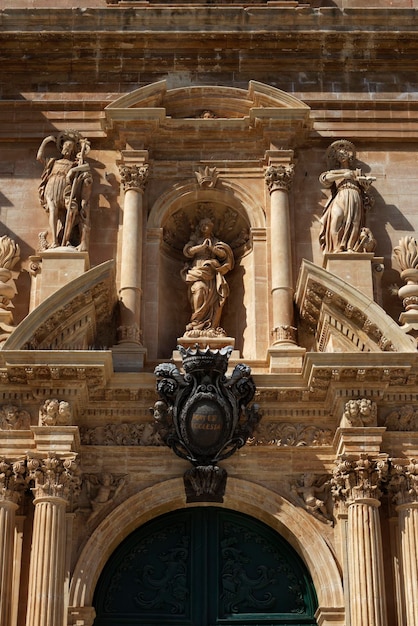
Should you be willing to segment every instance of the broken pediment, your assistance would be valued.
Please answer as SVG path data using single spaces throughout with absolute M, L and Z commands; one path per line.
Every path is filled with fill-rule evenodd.
M 110 324 L 117 298 L 114 277 L 114 261 L 108 261 L 83 274 L 64 286 L 47 298 L 23 320 L 3 346 L 3 350 L 85 350 L 93 347 L 97 349 L 112 346 L 112 340 L 110 336 L 112 325 Z
M 296 303 L 301 319 L 314 338 L 312 350 L 320 352 L 411 352 L 416 350 L 416 346 L 397 324 L 378 304 L 358 290 L 328 271 L 304 260 L 301 267 L 296 293 Z
M 309 127 L 310 108 L 297 98 L 276 88 L 251 80 L 247 90 L 238 88 L 218 86 L 190 86 L 167 90 L 166 81 L 160 81 L 123 95 L 105 108 L 107 132 L 118 132 L 121 141 L 136 148 L 153 145 L 167 156 L 171 152 L 180 155 L 182 150 L 205 149 L 205 141 L 211 141 L 210 149 L 213 155 L 219 150 L 217 141 L 222 142 L 224 152 L 226 143 L 236 156 L 240 141 L 246 141 L 246 156 L 253 142 L 258 158 L 277 140 L 282 145 L 293 145 L 305 135 Z

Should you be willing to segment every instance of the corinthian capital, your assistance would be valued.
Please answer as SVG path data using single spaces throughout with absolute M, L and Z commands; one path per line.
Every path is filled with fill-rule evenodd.
M 2 458 L 0 461 L 0 502 L 5 501 L 13 502 L 17 504 L 21 494 L 26 485 L 25 477 L 26 471 L 26 464 L 24 460 L 13 461 Z
M 47 458 L 31 458 L 27 460 L 28 472 L 28 479 L 34 481 L 34 486 L 32 490 L 36 498 L 47 497 L 58 497 L 67 500 L 78 494 L 81 482 L 79 469 L 74 455 L 62 457 L 58 455 L 52 456 L 48 454 Z
M 331 492 L 335 501 L 341 501 L 350 504 L 359 500 L 366 499 L 372 499 L 379 500 L 382 494 L 381 489 L 382 481 L 386 478 L 388 471 L 388 465 L 386 460 L 375 460 L 363 455 L 360 459 L 354 460 L 343 458 L 337 460 L 331 481 Z
M 294 167 L 293 163 L 288 165 L 277 165 L 279 166 L 270 165 L 265 172 L 265 181 L 271 195 L 271 193 L 276 190 L 283 190 L 289 193 L 294 173 Z
M 392 501 L 397 505 L 418 503 L 418 461 L 414 459 L 410 460 L 402 459 L 393 460 L 390 472 L 389 491 L 392 497 Z
M 146 183 L 148 178 L 149 170 L 149 165 L 143 165 L 139 166 L 137 165 L 119 165 L 119 169 L 121 178 L 121 182 L 123 186 L 125 192 L 131 189 L 139 190 L 144 191 Z

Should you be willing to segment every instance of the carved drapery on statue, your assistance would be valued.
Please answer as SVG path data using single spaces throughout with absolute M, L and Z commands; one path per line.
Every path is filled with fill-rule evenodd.
M 326 155 L 329 169 L 321 174 L 319 179 L 322 186 L 331 189 L 331 196 L 326 205 L 321 220 L 320 243 L 324 253 L 353 252 L 375 252 L 376 242 L 370 230 L 365 226 L 365 217 L 366 211 L 372 204 L 372 198 L 368 195 L 367 191 L 375 178 L 363 175 L 360 169 L 355 168 L 356 150 L 354 144 L 346 140 L 339 140 L 332 143 L 327 150 Z
M 154 371 L 157 377 L 157 390 L 161 399 L 154 406 L 153 410 L 160 434 L 163 440 L 178 456 L 191 462 L 194 467 L 184 474 L 187 501 L 222 501 L 226 483 L 226 471 L 218 466 L 218 462 L 232 455 L 246 443 L 260 419 L 257 405 L 248 406 L 255 394 L 255 385 L 250 375 L 251 371 L 249 367 L 238 363 L 229 379 L 225 375 L 228 365 L 228 360 L 232 352 L 231 347 L 214 350 L 185 349 L 179 346 L 183 361 L 184 375 L 171 363 L 159 364 Z
M 213 234 L 214 224 L 210 217 L 205 217 L 200 220 L 188 243 L 184 246 L 183 255 L 191 261 L 187 263 L 180 274 L 188 286 L 188 295 L 192 311 L 192 315 L 189 323 L 186 327 L 186 336 L 215 335 L 226 335 L 225 331 L 220 326 L 220 322 L 222 310 L 229 293 L 229 287 L 224 277 L 234 266 L 234 257 L 231 247 L 227 244 L 221 241 Z
M 60 133 L 57 137 L 49 136 L 44 139 L 38 151 L 37 159 L 44 164 L 44 169 L 39 187 L 39 194 L 41 205 L 49 215 L 49 233 L 51 241 L 47 241 L 45 233 L 41 233 L 40 239 L 45 249 L 70 245 L 76 247 L 80 251 L 88 251 L 90 224 L 90 201 L 92 178 L 89 164 L 85 162 L 85 156 L 90 148 L 90 143 L 76 130 L 67 130 Z M 45 150 L 48 143 L 54 143 L 62 158 L 45 158 Z

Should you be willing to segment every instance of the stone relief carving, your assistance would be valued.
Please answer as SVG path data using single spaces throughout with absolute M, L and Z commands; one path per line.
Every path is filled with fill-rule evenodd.
M 30 427 L 30 414 L 25 410 L 20 409 L 13 405 L 10 404 L 0 407 L 0 430 L 28 430 Z
M 389 413 L 384 420 L 383 424 L 388 430 L 395 431 L 418 431 L 418 409 L 416 409 L 410 405 L 405 405 Z
M 399 265 L 401 270 L 401 278 L 407 283 L 400 288 L 394 290 L 402 301 L 405 312 L 400 316 L 400 321 L 404 323 L 403 329 L 417 338 L 418 332 L 417 325 L 418 319 L 418 244 L 414 237 L 405 237 L 399 240 L 399 245 L 393 248 L 393 254 Z
M 376 242 L 371 232 L 365 225 L 365 214 L 372 201 L 367 191 L 375 178 L 363 175 L 360 169 L 355 168 L 356 150 L 354 144 L 346 140 L 338 140 L 331 144 L 326 153 L 329 169 L 320 175 L 320 183 L 325 187 L 331 189 L 331 196 L 325 207 L 321 220 L 320 244 L 325 253 L 348 252 L 373 252 L 376 247 Z
M 39 195 L 41 204 L 49 216 L 49 234 L 52 242 L 47 242 L 45 234 L 43 238 L 48 248 L 71 245 L 82 251 L 88 251 L 90 226 L 90 199 L 92 183 L 92 178 L 89 164 L 85 162 L 85 155 L 90 151 L 90 142 L 77 131 L 73 130 L 65 130 L 56 137 L 50 135 L 44 139 L 38 151 L 37 159 L 44 165 L 44 169 L 39 187 Z M 60 158 L 45 158 L 45 151 L 48 143 L 54 143 L 61 156 Z
M 341 426 L 356 427 L 374 426 L 377 425 L 377 404 L 366 398 L 360 398 L 362 399 L 350 400 L 345 404 Z
M 217 182 L 218 176 L 217 168 L 206 165 L 206 166 L 199 167 L 195 174 L 198 183 L 201 188 L 214 188 Z
M 83 475 L 83 482 L 85 486 L 87 498 L 89 502 L 89 507 L 88 512 L 91 512 L 87 521 L 92 521 L 105 508 L 106 508 L 114 502 L 126 483 L 126 475 L 120 474 L 115 474 L 108 472 L 104 472 L 101 474 L 94 474 L 88 473 Z M 84 511 L 81 507 L 79 510 Z
M 214 223 L 210 217 L 205 217 L 200 220 L 188 243 L 184 246 L 183 253 L 186 258 L 191 260 L 185 264 L 180 274 L 188 286 L 188 297 L 193 312 L 189 323 L 186 327 L 185 335 L 190 336 L 212 335 L 219 336 L 227 335 L 220 325 L 222 309 L 229 294 L 229 287 L 224 277 L 234 266 L 234 257 L 231 247 L 217 238 L 213 233 Z
M 332 522 L 332 515 L 328 507 L 330 493 L 329 476 L 325 475 L 320 477 L 316 476 L 312 473 L 304 473 L 301 478 L 291 485 L 291 491 L 303 504 L 307 511 L 322 521 Z
M 72 416 L 71 405 L 66 401 L 60 401 L 55 398 L 47 399 L 41 406 L 39 412 L 39 426 L 67 426 L 71 424 Z
M 20 249 L 18 244 L 12 239 L 6 235 L 3 235 L 0 239 L 0 310 L 4 310 L 8 309 L 14 296 L 17 292 L 15 283 L 13 277 L 12 271 L 20 259 Z

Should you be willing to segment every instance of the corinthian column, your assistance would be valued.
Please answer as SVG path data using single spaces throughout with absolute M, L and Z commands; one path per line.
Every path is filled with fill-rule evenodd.
M 37 459 L 33 458 L 28 460 L 29 479 L 34 480 L 35 485 L 33 489 L 35 510 L 33 528 L 32 548 L 30 561 L 27 624 L 31 626 L 60 626 L 64 623 L 64 590 L 66 567 L 65 559 L 66 551 L 66 508 L 72 492 L 77 488 L 79 481 L 74 455 L 66 457 L 49 456 L 45 459 Z
M 332 491 L 336 501 L 343 500 L 348 507 L 347 536 L 350 626 L 386 626 L 387 622 L 381 532 L 379 514 L 380 499 L 381 494 L 379 484 L 387 469 L 387 461 L 375 461 L 365 456 L 357 460 L 339 459 L 332 481 Z
M 146 151 L 122 152 L 123 159 L 119 164 L 121 179 L 124 192 L 123 213 L 123 230 L 121 252 L 120 287 L 120 325 L 118 329 L 118 344 L 123 347 L 117 351 L 120 356 L 117 369 L 123 370 L 141 369 L 143 365 L 144 351 L 142 345 L 140 311 L 141 311 L 143 235 L 143 194 L 148 177 L 148 166 L 145 162 L 147 155 Z
M 392 466 L 391 477 L 389 488 L 398 513 L 402 561 L 402 586 L 405 598 L 406 626 L 418 626 L 418 460 L 394 460 Z
M 13 572 L 15 526 L 15 515 L 24 482 L 25 465 L 23 461 L 19 461 L 13 462 L 2 459 L 0 462 L 0 624 L 3 626 L 11 626 L 11 621 L 13 592 L 12 585 L 14 577 Z
M 292 183 L 294 166 L 290 162 L 292 153 L 288 152 L 280 163 L 278 158 L 273 164 L 272 160 L 265 173 L 265 179 L 271 198 L 270 246 L 271 252 L 271 288 L 273 319 L 272 333 L 273 337 L 273 345 L 284 344 L 296 344 L 296 329 L 294 325 L 293 302 L 292 261 L 288 194 Z

